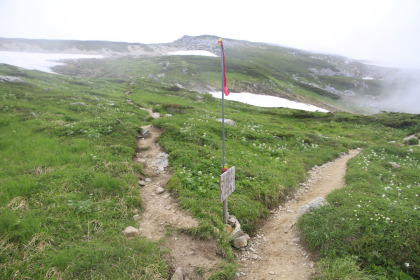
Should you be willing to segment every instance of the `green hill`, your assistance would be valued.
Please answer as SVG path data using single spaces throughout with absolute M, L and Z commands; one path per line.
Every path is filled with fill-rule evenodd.
M 227 76 L 228 86 L 233 92 L 248 92 L 278 96 L 311 104 L 329 109 L 371 114 L 385 108 L 382 102 L 393 94 L 399 93 L 398 89 L 410 81 L 410 76 L 400 76 L 400 70 L 367 65 L 353 59 L 331 55 L 312 53 L 300 50 L 267 44 L 225 39 Z M 168 56 L 169 52 L 180 50 L 205 50 L 217 55 L 221 55 L 215 36 L 185 36 L 174 42 L 165 44 L 151 44 L 93 41 L 69 41 L 14 39 L 0 38 L 0 50 L 55 52 L 73 52 L 105 55 L 108 59 L 94 62 L 78 61 L 70 67 L 56 68 L 59 72 L 67 75 L 116 78 L 139 77 L 153 78 L 169 86 L 178 86 L 202 92 L 215 91 L 220 87 L 220 64 L 218 58 L 198 56 Z

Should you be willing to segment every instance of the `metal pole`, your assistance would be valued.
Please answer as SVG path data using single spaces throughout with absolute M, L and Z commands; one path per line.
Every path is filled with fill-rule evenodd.
M 222 170 L 224 169 L 225 165 L 225 129 L 224 108 L 224 77 L 223 73 L 224 69 L 224 56 L 223 43 L 221 43 L 221 63 L 222 75 L 221 73 L 222 81 L 222 88 L 221 92 L 222 96 L 222 147 L 223 151 L 222 162 Z M 228 211 L 227 206 L 228 208 L 228 204 L 227 197 L 223 202 L 223 220 L 226 225 L 227 223 L 228 215 Z
M 225 164 L 225 132 L 224 109 L 224 82 L 223 67 L 224 63 L 223 50 L 223 46 L 221 43 L 221 60 L 222 78 L 222 145 L 223 149 L 222 164 L 222 169 L 224 168 Z

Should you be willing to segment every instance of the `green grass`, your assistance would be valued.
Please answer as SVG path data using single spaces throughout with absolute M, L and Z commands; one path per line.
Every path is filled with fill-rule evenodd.
M 51 278 L 58 279 L 154 279 L 167 276 L 169 269 L 163 258 L 165 252 L 155 244 L 145 239 L 127 240 L 120 233 L 125 227 L 134 223 L 132 217 L 136 209 L 141 210 L 141 201 L 137 187 L 137 175 L 142 170 L 131 163 L 131 159 L 136 147 L 135 138 L 146 114 L 123 100 L 120 93 L 127 88 L 111 81 L 90 81 L 24 71 L 2 66 L 2 74 L 26 73 L 25 84 L 2 84 L 0 91 L 1 106 L 0 167 L 0 279 L 42 279 Z M 101 93 L 96 99 L 91 96 L 91 86 Z M 70 105 L 79 101 L 86 105 Z
M 393 147 L 387 146 L 375 146 L 366 149 L 356 158 L 349 162 L 346 178 L 347 187 L 333 192 L 327 197 L 332 206 L 323 208 L 302 217 L 299 223 L 305 239 L 311 248 L 319 250 L 322 256 L 329 258 L 344 257 L 348 255 L 357 256 L 362 266 L 373 275 L 380 275 L 385 279 L 415 279 L 420 277 L 419 257 L 420 253 L 420 241 L 419 237 L 420 219 L 419 211 L 420 179 L 419 171 L 420 167 L 420 150 L 409 148 Z M 392 162 L 399 164 L 400 168 L 392 168 Z
M 317 265 L 312 279 L 317 280 L 334 280 L 338 279 L 345 280 L 367 280 L 376 279 L 376 277 L 369 274 L 361 270 L 357 262 L 357 258 L 347 257 L 342 258 L 322 259 Z

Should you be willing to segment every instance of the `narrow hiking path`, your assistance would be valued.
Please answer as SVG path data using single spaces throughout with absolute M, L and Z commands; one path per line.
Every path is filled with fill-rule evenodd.
M 142 131 L 138 138 L 138 148 L 133 161 L 141 163 L 146 177 L 139 177 L 139 183 L 142 206 L 142 213 L 136 225 L 140 231 L 140 235 L 158 243 L 163 247 L 169 249 L 167 260 L 174 271 L 171 271 L 171 275 L 177 270 L 172 279 L 208 279 L 211 274 L 219 265 L 222 259 L 221 251 L 217 244 L 211 240 L 198 240 L 189 235 L 181 233 L 175 229 L 184 228 L 193 228 L 199 225 L 198 221 L 184 211 L 179 208 L 176 199 L 171 193 L 166 190 L 166 185 L 172 175 L 169 170 L 168 156 L 158 144 L 157 140 L 161 133 L 161 130 L 151 125 L 142 127 Z M 160 118 L 159 114 L 153 112 L 149 109 L 138 107 L 141 109 L 148 111 L 153 118 Z M 182 268 L 182 273 L 180 273 L 180 268 Z
M 344 178 L 348 160 L 357 155 L 360 151 L 353 150 L 348 153 L 333 161 L 327 163 L 319 167 L 314 167 L 309 173 L 310 177 L 306 183 L 302 184 L 296 195 L 278 208 L 268 219 L 257 232 L 256 236 L 252 238 L 247 248 L 238 255 L 240 267 L 237 279 L 253 279 L 260 280 L 283 279 L 293 280 L 302 279 L 309 279 L 314 267 L 314 263 L 311 259 L 311 254 L 305 250 L 301 243 L 298 231 L 295 229 L 294 225 L 297 218 L 299 208 L 307 204 L 314 199 L 318 197 L 324 197 L 332 191 L 344 186 Z
M 135 160 L 143 165 L 143 170 L 147 177 L 139 181 L 143 210 L 141 219 L 138 223 L 140 234 L 156 242 L 163 237 L 166 231 L 168 226 L 178 228 L 189 228 L 198 226 L 198 222 L 185 212 L 180 210 L 175 200 L 170 193 L 164 189 L 171 176 L 168 170 L 168 156 L 156 142 L 157 139 L 160 134 L 160 130 L 149 125 L 142 128 L 144 136 L 138 140 L 138 149 Z

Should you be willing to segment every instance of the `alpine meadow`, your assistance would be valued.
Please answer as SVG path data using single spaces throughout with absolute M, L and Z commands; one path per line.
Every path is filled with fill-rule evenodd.
M 0 63 L 0 279 L 176 279 L 177 264 L 165 243 L 178 234 L 203 242 L 214 242 L 219 261 L 215 267 L 197 266 L 183 268 L 188 279 L 251 279 L 241 273 L 241 254 L 252 246 L 235 249 L 231 226 L 224 224 L 219 182 L 222 169 L 222 101 L 208 93 L 221 90 L 220 50 L 215 36 L 184 37 L 172 43 L 148 45 L 97 41 L 55 41 L 0 38 L 0 51 L 67 53 L 72 50 L 82 54 L 104 55 L 101 59 L 69 60 L 47 73 Z M 258 107 L 225 99 L 225 117 L 235 123 L 225 127 L 226 164 L 236 168 L 235 190 L 229 197 L 229 215 L 235 216 L 245 234 L 257 239 L 258 230 L 275 211 L 292 198 L 307 180 L 309 171 L 355 149 L 361 152 L 348 161 L 344 186 L 326 195 L 327 205 L 300 216 L 293 229 L 299 233 L 300 240 L 315 264 L 309 279 L 420 279 L 420 114 L 402 113 L 385 102 L 409 82 L 410 76 L 402 78 L 400 70 L 369 65 L 342 57 L 313 53 L 267 44 L 225 39 L 227 86 L 231 92 L 247 92 L 275 96 L 325 109 L 327 113 L 281 108 Z M 140 181 L 146 181 L 145 166 L 133 159 L 144 152 L 138 145 L 146 124 L 160 130 L 157 144 L 168 154 L 170 178 L 164 189 L 176 200 L 176 208 L 189 214 L 198 221 L 198 226 L 184 227 L 165 223 L 165 236 L 157 241 L 144 237 L 137 223 L 142 221 L 146 199 L 157 199 L 142 196 Z M 167 54 L 171 52 L 204 50 L 214 56 Z M 129 238 L 121 232 L 129 226 L 139 229 L 139 234 Z M 267 271 L 266 279 L 286 279 Z M 263 252 L 256 252 L 255 262 L 265 257 Z M 189 249 L 185 247 L 179 256 L 188 255 Z M 162 116 L 155 119 L 146 109 Z

